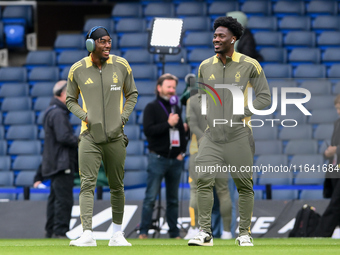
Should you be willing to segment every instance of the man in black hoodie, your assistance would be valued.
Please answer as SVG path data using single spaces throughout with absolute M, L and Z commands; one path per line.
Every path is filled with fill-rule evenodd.
M 48 199 L 47 212 L 47 222 L 45 226 L 46 233 L 46 237 L 66 237 L 66 233 L 69 229 L 69 225 L 73 203 L 73 186 L 74 172 L 78 167 L 77 154 L 78 138 L 73 133 L 73 128 L 69 121 L 69 111 L 66 106 L 66 90 L 67 80 L 61 80 L 54 85 L 53 92 L 54 96 L 51 100 L 50 105 L 44 114 L 44 119 L 43 123 L 45 134 L 42 168 L 42 177 L 51 179 L 51 185 L 50 194 Z

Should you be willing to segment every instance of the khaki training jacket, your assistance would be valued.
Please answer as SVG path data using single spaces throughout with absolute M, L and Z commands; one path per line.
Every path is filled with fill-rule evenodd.
M 124 58 L 113 55 L 110 55 L 108 60 L 102 66 L 101 70 L 91 62 L 91 56 L 86 57 L 74 64 L 70 69 L 68 77 L 66 105 L 70 111 L 82 120 L 81 134 L 84 130 L 88 130 L 96 143 L 103 143 L 118 140 L 123 134 L 123 123 L 126 123 L 137 101 L 138 92 L 136 88 L 131 68 L 129 64 Z M 78 103 L 78 99 L 79 93 L 82 97 L 83 109 Z M 123 91 L 126 99 L 123 109 Z M 88 119 L 88 124 L 85 123 L 86 116 Z

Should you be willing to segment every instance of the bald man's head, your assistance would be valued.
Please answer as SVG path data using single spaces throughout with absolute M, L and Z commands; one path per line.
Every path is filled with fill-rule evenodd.
M 66 80 L 62 80 L 60 81 L 59 81 L 55 84 L 53 88 L 53 92 L 54 96 L 60 96 L 62 91 L 66 90 L 67 81 Z
M 53 88 L 53 92 L 54 96 L 62 102 L 65 103 L 66 101 L 66 93 L 67 81 L 65 80 L 60 80 L 62 81 L 58 81 Z

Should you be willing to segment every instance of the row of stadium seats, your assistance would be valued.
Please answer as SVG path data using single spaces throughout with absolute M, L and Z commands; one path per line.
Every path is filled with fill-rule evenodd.
M 310 1 L 272 1 L 268 0 L 260 1 L 232 1 L 218 1 L 196 2 L 163 2 L 155 3 L 151 2 L 144 5 L 140 3 L 129 4 L 123 3 L 117 3 L 113 8 L 111 14 L 112 18 L 123 17 L 153 17 L 158 16 L 167 17 L 182 16 L 180 17 L 191 16 L 202 16 L 209 15 L 212 17 L 223 15 L 227 12 L 239 10 L 246 13 L 248 15 L 259 15 L 264 16 L 273 14 L 277 16 L 288 15 L 321 15 L 319 14 L 337 15 L 339 8 L 339 3 L 333 0 L 327 1 L 314 0 Z

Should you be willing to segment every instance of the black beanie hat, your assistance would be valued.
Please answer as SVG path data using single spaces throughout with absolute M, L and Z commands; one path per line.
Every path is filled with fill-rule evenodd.
M 87 39 L 90 38 L 91 38 L 95 41 L 99 38 L 104 37 L 102 36 L 107 36 L 111 37 L 110 36 L 106 29 L 102 27 L 97 28 L 94 32 L 90 33 L 92 32 L 93 27 L 88 33 Z M 91 37 L 90 35 L 89 37 L 90 34 L 91 33 Z

